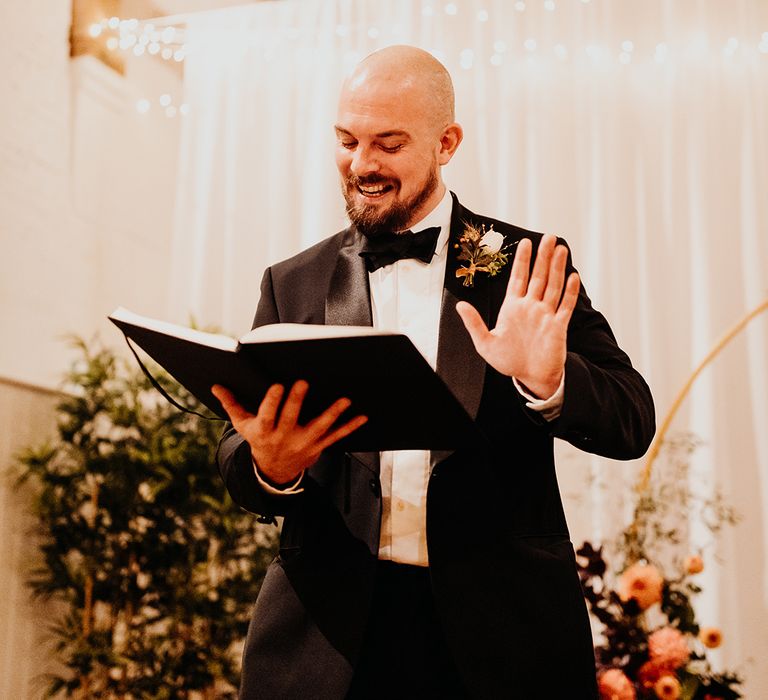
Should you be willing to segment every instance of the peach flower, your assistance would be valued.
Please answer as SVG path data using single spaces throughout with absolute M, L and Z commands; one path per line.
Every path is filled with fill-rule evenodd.
M 622 601 L 627 602 L 633 598 L 642 611 L 661 600 L 664 580 L 655 566 L 635 563 L 622 573 L 619 583 L 619 595 Z
M 636 700 L 636 693 L 633 685 L 627 677 L 620 669 L 613 668 L 604 672 L 600 675 L 598 683 L 600 696 L 600 700 Z
M 649 658 L 658 666 L 668 670 L 674 670 L 684 665 L 690 659 L 690 650 L 684 636 L 676 629 L 672 627 L 664 627 L 653 632 L 648 639 Z
M 658 698 L 665 700 L 676 700 L 679 698 L 681 691 L 681 686 L 677 678 L 671 675 L 663 675 L 654 686 L 654 690 Z
M 684 564 L 684 568 L 687 574 L 697 574 L 704 570 L 704 563 L 702 557 L 698 555 L 691 555 L 685 558 Z
M 712 649 L 719 647 L 722 643 L 723 637 L 721 630 L 715 627 L 705 627 L 700 629 L 699 638 L 706 647 Z

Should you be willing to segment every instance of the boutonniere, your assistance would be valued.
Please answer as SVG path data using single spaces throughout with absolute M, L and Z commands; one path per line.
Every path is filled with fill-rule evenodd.
M 508 261 L 508 255 L 505 251 L 510 247 L 504 245 L 504 236 L 491 227 L 486 231 L 484 224 L 479 228 L 469 223 L 465 223 L 465 228 L 454 248 L 459 250 L 458 260 L 467 263 L 456 270 L 456 278 L 463 278 L 463 285 L 472 288 L 475 274 L 481 272 L 486 273 L 491 277 L 497 275 Z

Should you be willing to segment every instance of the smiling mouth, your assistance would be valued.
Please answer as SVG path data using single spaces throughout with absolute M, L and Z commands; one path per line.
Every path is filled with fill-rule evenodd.
M 377 184 L 373 185 L 358 185 L 357 188 L 358 192 L 367 198 L 377 198 L 381 197 L 393 189 L 393 185 L 383 184 Z

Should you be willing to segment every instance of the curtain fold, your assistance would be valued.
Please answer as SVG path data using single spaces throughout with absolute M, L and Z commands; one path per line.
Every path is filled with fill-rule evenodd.
M 184 323 L 191 313 L 198 322 L 238 334 L 249 329 L 263 269 L 341 229 L 346 223 L 333 159 L 336 98 L 345 73 L 368 52 L 393 43 L 411 43 L 432 51 L 452 72 L 457 96 L 457 117 L 465 129 L 465 140 L 443 176 L 470 209 L 567 238 L 593 303 L 609 318 L 618 338 L 651 384 L 661 416 L 689 372 L 727 328 L 768 294 L 768 3 L 757 0 L 591 0 L 558 0 L 553 4 L 499 0 L 409 1 L 291 0 L 234 8 L 189 19 L 184 93 L 191 110 L 183 128 L 172 267 L 169 276 L 169 318 Z M 719 484 L 744 517 L 742 524 L 726 532 L 702 579 L 704 594 L 697 605 L 704 624 L 722 624 L 727 638 L 719 660 L 749 677 L 747 697 L 768 697 L 768 465 L 768 319 L 760 318 L 703 374 L 675 425 L 676 432 L 690 431 L 702 440 L 686 476 L 693 490 L 707 497 Z M 608 537 L 630 516 L 638 463 L 618 464 L 560 447 L 560 476 L 575 540 Z M 711 537 L 699 521 L 684 525 L 691 551 L 705 545 Z

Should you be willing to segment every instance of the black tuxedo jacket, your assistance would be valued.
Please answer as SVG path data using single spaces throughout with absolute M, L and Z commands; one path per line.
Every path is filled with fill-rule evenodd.
M 559 437 L 586 451 L 618 459 L 640 458 L 654 434 L 654 409 L 649 389 L 616 342 L 604 317 L 593 309 L 583 287 L 569 327 L 564 400 L 560 417 L 549 423 L 527 408 L 509 377 L 498 374 L 478 356 L 454 308 L 459 299 L 470 301 L 492 328 L 502 302 L 511 264 L 495 277 L 477 274 L 474 288 L 463 287 L 455 275 L 458 264 L 453 246 L 467 222 L 494 227 L 510 245 L 527 236 L 536 249 L 542 235 L 468 212 L 455 198 L 440 321 L 437 369 L 486 437 L 470 448 L 432 454 L 432 468 L 427 495 L 427 538 L 433 593 L 446 636 L 469 693 L 478 698 L 549 698 L 560 700 L 596 697 L 592 639 L 555 475 L 552 439 Z M 344 453 L 330 449 L 305 473 L 303 493 L 278 497 L 264 492 L 255 477 L 248 445 L 231 429 L 224 432 L 219 449 L 219 467 L 231 495 L 241 506 L 268 519 L 284 515 L 279 555 L 270 567 L 255 606 L 244 653 L 241 699 L 342 699 L 347 692 L 367 621 L 379 541 L 381 504 L 377 453 Z M 265 271 L 255 325 L 280 322 L 371 325 L 368 273 L 360 256 L 361 236 L 352 227 Z

